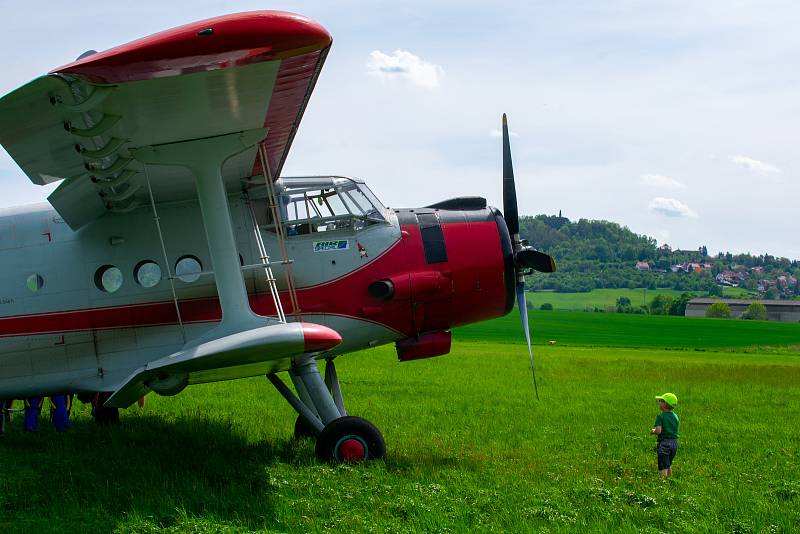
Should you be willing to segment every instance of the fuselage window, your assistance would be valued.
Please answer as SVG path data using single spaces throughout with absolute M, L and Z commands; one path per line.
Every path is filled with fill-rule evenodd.
M 178 259 L 175 266 L 175 272 L 177 277 L 182 281 L 186 283 L 192 283 L 199 279 L 202 269 L 202 265 L 199 259 L 194 256 L 186 255 Z
M 113 293 L 120 289 L 123 283 L 123 276 L 120 269 L 112 265 L 104 265 L 95 272 L 94 280 L 96 287 L 102 291 L 109 293 Z
M 145 288 L 151 288 L 155 286 L 160 282 L 162 273 L 160 267 L 156 262 L 149 260 L 145 260 L 138 263 L 134 269 L 134 277 L 138 284 Z
M 43 288 L 44 282 L 43 277 L 38 274 L 32 274 L 27 278 L 26 285 L 29 290 L 33 292 L 37 292 Z

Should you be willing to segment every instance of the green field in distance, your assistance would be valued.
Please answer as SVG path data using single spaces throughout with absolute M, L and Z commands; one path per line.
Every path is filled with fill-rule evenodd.
M 534 310 L 529 312 L 533 342 L 540 345 L 553 339 L 558 344 L 590 346 L 629 347 L 650 347 L 688 349 L 720 347 L 739 347 L 800 345 L 800 323 L 785 323 L 774 321 L 749 321 L 738 319 L 718 319 L 624 314 Z M 505 317 L 456 329 L 453 335 L 460 340 L 495 342 L 520 342 L 524 339 L 518 313 L 516 309 Z
M 562 293 L 547 291 L 527 292 L 527 299 L 537 309 L 544 303 L 551 303 L 555 309 L 572 310 L 581 310 L 598 308 L 602 310 L 616 305 L 616 301 L 620 296 L 629 298 L 633 306 L 639 306 L 643 304 L 649 304 L 656 295 L 663 294 L 674 298 L 680 296 L 684 291 L 662 288 L 652 290 L 643 288 L 633 289 L 623 288 L 619 289 L 595 289 L 589 292 L 577 293 Z M 741 288 L 723 287 L 724 298 L 749 298 L 749 292 Z M 699 297 L 706 297 L 705 292 L 693 292 Z

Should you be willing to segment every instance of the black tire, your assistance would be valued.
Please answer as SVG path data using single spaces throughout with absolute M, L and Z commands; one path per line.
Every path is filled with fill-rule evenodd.
M 303 416 L 298 415 L 294 427 L 294 439 L 299 440 L 310 438 L 316 438 L 319 433 L 311 426 Z
M 384 439 L 378 428 L 367 420 L 353 416 L 346 416 L 333 420 L 322 430 L 317 439 L 315 451 L 318 458 L 325 462 L 340 462 L 355 463 L 366 460 L 381 459 L 386 455 L 386 447 Z M 361 451 L 354 455 L 353 447 L 358 451 L 360 446 Z

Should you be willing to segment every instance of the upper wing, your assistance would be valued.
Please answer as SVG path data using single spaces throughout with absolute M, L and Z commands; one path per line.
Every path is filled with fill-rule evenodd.
M 108 211 L 125 212 L 150 203 L 142 166 L 130 157 L 131 148 L 205 138 L 257 128 L 268 129 L 264 144 L 271 176 L 278 177 L 332 40 L 325 28 L 304 17 L 283 12 L 261 11 L 222 16 L 168 30 L 73 62 L 27 84 L 0 99 L 0 142 L 33 182 L 40 185 L 64 180 L 48 199 L 72 229 L 78 229 Z M 196 195 L 193 177 L 183 167 L 149 166 L 147 170 L 155 198 L 160 202 L 192 198 Z M 255 147 L 226 161 L 222 173 L 229 191 L 240 189 L 242 180 L 262 172 Z

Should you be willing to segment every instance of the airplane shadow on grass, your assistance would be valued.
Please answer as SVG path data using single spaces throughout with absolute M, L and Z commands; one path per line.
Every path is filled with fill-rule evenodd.
M 276 501 L 286 474 L 281 464 L 299 472 L 320 465 L 314 459 L 314 440 L 296 441 L 290 438 L 272 441 L 251 442 L 229 422 L 197 415 L 166 421 L 156 415 L 127 418 L 118 426 L 99 426 L 89 419 L 77 419 L 67 433 L 56 434 L 43 416 L 40 433 L 28 434 L 22 432 L 21 417 L 15 419 L 0 440 L 0 531 L 51 529 L 53 520 L 58 523 L 56 530 L 77 531 L 110 531 L 125 524 L 135 532 L 140 522 L 166 528 L 173 526 L 184 516 L 254 528 L 283 528 L 274 522 Z M 388 457 L 384 465 L 387 471 L 401 474 L 446 469 L 458 465 L 462 468 L 476 468 L 469 460 L 442 456 L 429 452 L 422 455 Z
M 25 524 L 33 527 L 42 519 L 48 525 L 48 512 L 62 522 L 58 530 L 75 526 L 84 531 L 109 531 L 134 516 L 163 527 L 172 526 L 181 515 L 247 524 L 251 526 L 270 525 L 274 512 L 276 487 L 271 467 L 278 464 L 313 465 L 313 442 L 291 440 L 250 442 L 229 424 L 201 417 L 166 421 L 155 416 L 125 419 L 122 425 L 99 427 L 90 420 L 77 420 L 66 434 L 55 434 L 43 416 L 40 433 L 23 434 L 20 421 L 14 420 L 0 440 L 0 528 Z

